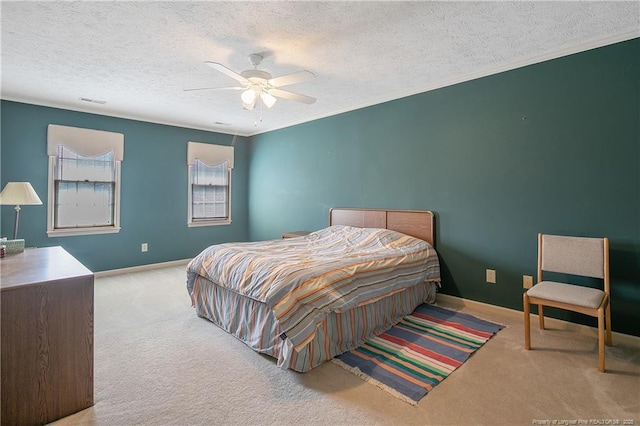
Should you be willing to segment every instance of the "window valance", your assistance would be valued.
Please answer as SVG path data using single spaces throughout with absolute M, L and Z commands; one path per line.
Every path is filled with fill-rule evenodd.
M 234 165 L 234 148 L 231 146 L 227 146 L 194 142 L 188 142 L 187 157 L 188 165 L 193 165 L 197 159 L 206 164 L 212 166 L 221 164 L 227 161 L 229 169 L 233 169 Z
M 63 145 L 77 154 L 87 157 L 94 157 L 114 150 L 115 161 L 122 161 L 124 150 L 124 135 L 120 133 L 73 127 L 50 124 L 47 130 L 47 151 L 49 156 L 57 156 L 57 146 Z

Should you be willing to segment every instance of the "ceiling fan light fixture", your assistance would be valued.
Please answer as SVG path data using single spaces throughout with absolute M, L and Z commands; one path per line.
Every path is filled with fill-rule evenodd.
M 267 108 L 271 108 L 276 102 L 276 98 L 268 93 L 263 91 L 260 95 L 260 97 L 263 102 Z
M 246 104 L 254 104 L 254 103 L 256 99 L 256 95 L 255 91 L 251 88 L 249 88 L 241 94 L 241 98 L 243 103 L 243 107 L 244 105 L 246 109 Z
M 262 54 L 251 54 L 249 59 L 254 68 L 237 73 L 224 65 L 219 63 L 207 61 L 205 64 L 227 76 L 236 80 L 241 85 L 228 87 L 214 87 L 190 89 L 184 90 L 237 90 L 242 91 L 240 96 L 241 98 L 242 107 L 247 110 L 254 110 L 256 105 L 261 102 L 260 111 L 262 111 L 262 103 L 268 108 L 272 108 L 278 98 L 309 104 L 315 103 L 316 99 L 308 96 L 280 89 L 280 87 L 296 84 L 315 78 L 315 74 L 309 71 L 305 70 L 283 75 L 273 78 L 269 72 L 257 69 L 263 59 Z

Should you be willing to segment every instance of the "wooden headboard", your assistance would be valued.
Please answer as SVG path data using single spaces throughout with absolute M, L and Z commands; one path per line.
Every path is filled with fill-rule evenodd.
M 434 214 L 430 211 L 405 210 L 365 209 L 349 208 L 331 208 L 329 214 L 329 225 L 346 225 L 360 227 L 380 228 L 394 230 L 426 241 L 435 247 L 435 235 Z

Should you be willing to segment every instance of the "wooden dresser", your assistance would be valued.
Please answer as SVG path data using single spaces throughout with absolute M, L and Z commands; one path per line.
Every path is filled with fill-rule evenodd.
M 27 249 L 22 253 L 8 255 L 0 260 L 1 304 L 1 354 L 1 424 L 41 425 L 69 415 L 93 405 L 93 348 L 94 274 L 61 247 Z

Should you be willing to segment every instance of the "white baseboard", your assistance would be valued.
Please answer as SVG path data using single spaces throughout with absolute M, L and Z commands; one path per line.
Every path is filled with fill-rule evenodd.
M 177 260 L 159 263 L 142 265 L 132 267 L 117 269 L 94 272 L 94 276 L 97 278 L 115 275 L 138 272 L 149 270 L 176 266 L 185 265 L 192 259 L 184 259 L 180 260 Z
M 503 307 L 444 294 L 437 293 L 437 302 L 441 301 L 446 304 L 455 308 L 469 307 L 473 307 L 486 310 L 500 311 L 514 315 L 523 316 L 523 311 Z M 545 317 L 545 329 L 547 324 L 554 328 L 573 330 L 581 334 L 592 335 L 597 336 L 597 329 L 589 326 L 570 322 L 546 316 Z M 640 337 L 612 331 L 612 338 L 614 343 L 619 342 L 631 346 L 640 348 Z M 532 320 L 532 327 L 539 322 Z M 537 317 L 537 314 L 530 315 Z

